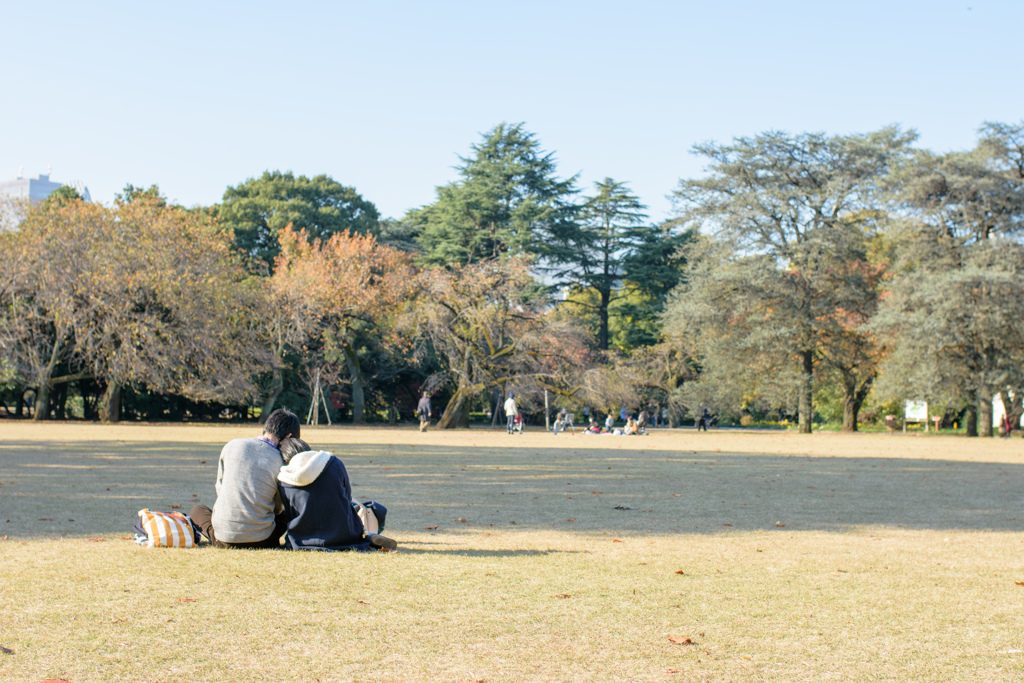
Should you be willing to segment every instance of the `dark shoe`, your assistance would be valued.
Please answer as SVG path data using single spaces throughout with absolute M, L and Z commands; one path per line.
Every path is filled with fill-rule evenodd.
M 397 550 L 397 542 L 391 538 L 376 534 L 371 533 L 367 535 L 370 542 L 371 547 L 389 551 L 393 551 Z

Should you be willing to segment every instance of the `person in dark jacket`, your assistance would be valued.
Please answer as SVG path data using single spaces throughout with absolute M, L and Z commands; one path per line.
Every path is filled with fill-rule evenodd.
M 420 421 L 420 431 L 423 432 L 427 431 L 432 413 L 430 398 L 429 394 L 424 393 L 418 403 L 416 413 Z
M 394 540 L 380 535 L 367 533 L 352 503 L 351 484 L 345 467 L 340 459 L 325 451 L 314 451 L 301 439 L 288 438 L 281 441 L 280 448 L 284 463 L 278 476 L 278 486 L 283 507 L 282 517 L 288 520 L 283 543 L 286 549 L 331 550 L 368 550 L 372 548 L 394 550 L 398 547 Z

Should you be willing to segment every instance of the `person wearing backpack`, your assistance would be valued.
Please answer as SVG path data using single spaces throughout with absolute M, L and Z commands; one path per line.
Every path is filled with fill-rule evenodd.
M 205 505 L 195 505 L 188 516 L 213 546 L 224 548 L 277 548 L 286 530 L 286 520 L 280 516 L 281 502 L 277 485 L 277 477 L 283 463 L 278 444 L 287 437 L 299 437 L 300 423 L 296 415 L 285 409 L 277 409 L 265 421 L 263 434 L 259 437 L 234 439 L 225 445 L 220 454 L 216 484 L 217 498 L 212 509 Z

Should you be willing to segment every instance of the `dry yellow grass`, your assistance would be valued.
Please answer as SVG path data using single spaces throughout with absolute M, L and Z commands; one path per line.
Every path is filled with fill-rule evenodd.
M 0 461 L 0 600 L 0 681 L 140 681 L 905 681 L 1024 680 L 1024 441 L 915 436 L 657 431 L 646 437 L 555 436 L 540 432 L 510 437 L 502 429 L 420 434 L 416 429 L 306 429 L 303 438 L 344 458 L 358 493 L 389 505 L 389 531 L 401 544 L 396 554 L 314 554 L 271 551 L 149 551 L 125 539 L 137 510 L 212 501 L 217 455 L 226 439 L 253 434 L 253 427 L 118 426 L 5 423 Z

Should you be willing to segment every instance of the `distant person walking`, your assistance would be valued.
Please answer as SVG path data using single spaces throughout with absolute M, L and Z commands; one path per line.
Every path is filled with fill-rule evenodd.
M 426 432 L 429 425 L 432 412 L 429 394 L 424 393 L 418 403 L 416 412 L 420 422 L 420 432 Z
M 507 432 L 512 435 L 515 422 L 515 419 L 519 413 L 517 405 L 514 396 L 515 396 L 514 392 L 510 392 L 504 404 L 504 410 L 507 420 Z
M 697 431 L 699 431 L 703 428 L 707 432 L 707 426 L 709 418 L 709 413 L 706 407 L 702 406 L 698 409 L 697 426 Z

